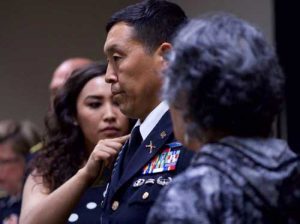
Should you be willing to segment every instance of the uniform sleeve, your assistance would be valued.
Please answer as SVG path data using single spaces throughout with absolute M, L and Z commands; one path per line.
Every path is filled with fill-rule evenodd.
M 242 223 L 241 216 L 241 212 L 244 205 L 242 194 L 240 190 L 227 178 L 225 178 L 217 172 L 206 171 L 203 175 L 200 175 L 193 178 L 185 177 L 181 176 L 179 181 L 175 181 L 165 188 L 160 194 L 155 204 L 150 211 L 147 224 L 157 224 L 161 223 L 166 224 L 170 223 L 174 224 L 185 223 L 201 223 L 205 224 L 212 223 Z

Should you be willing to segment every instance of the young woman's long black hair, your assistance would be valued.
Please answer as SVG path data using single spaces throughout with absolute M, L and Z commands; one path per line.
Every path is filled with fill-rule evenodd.
M 88 81 L 96 77 L 105 75 L 107 65 L 103 63 L 94 63 L 81 69 L 74 71 L 63 87 L 58 93 L 54 100 L 53 110 L 49 112 L 45 120 L 46 132 L 43 143 L 43 147 L 37 154 L 31 165 L 31 171 L 34 170 L 36 175 L 42 176 L 44 185 L 52 191 L 60 186 L 77 172 L 82 166 L 85 160 L 87 160 L 88 156 L 84 143 L 84 137 L 80 127 L 76 124 L 75 119 L 77 113 L 76 108 L 77 99 L 82 89 Z

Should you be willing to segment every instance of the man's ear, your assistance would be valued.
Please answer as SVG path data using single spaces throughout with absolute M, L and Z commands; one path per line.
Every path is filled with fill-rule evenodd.
M 167 65 L 167 61 L 165 59 L 165 55 L 170 51 L 172 47 L 171 43 L 165 42 L 161 44 L 158 48 L 156 52 L 156 53 L 157 54 L 160 64 L 161 62 L 164 69 Z

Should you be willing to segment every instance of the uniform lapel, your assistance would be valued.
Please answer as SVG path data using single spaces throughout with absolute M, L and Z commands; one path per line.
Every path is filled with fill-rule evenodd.
M 123 185 L 145 166 L 146 166 L 149 161 L 156 155 L 162 146 L 166 143 L 169 138 L 173 133 L 171 120 L 169 112 L 166 112 L 159 122 L 144 141 L 142 142 L 141 146 L 137 149 L 137 153 L 135 153 L 130 163 L 130 166 L 128 166 L 127 170 L 123 171 L 123 174 L 120 180 L 115 189 L 114 193 Z M 150 144 L 150 140 L 155 148 L 152 149 L 152 153 L 148 152 L 150 151 L 149 147 L 145 147 Z M 120 163 L 118 168 L 120 169 Z
M 114 195 L 115 189 L 113 186 L 117 186 L 120 179 L 121 172 L 121 168 L 122 166 L 121 161 L 123 161 L 123 158 L 128 147 L 129 141 L 127 140 L 122 149 L 118 155 L 117 159 L 116 159 L 113 170 L 110 184 L 110 188 L 108 197 Z

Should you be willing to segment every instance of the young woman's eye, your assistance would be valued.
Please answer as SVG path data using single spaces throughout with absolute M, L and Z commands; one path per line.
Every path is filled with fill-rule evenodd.
M 88 103 L 88 105 L 89 107 L 94 109 L 97 108 L 101 107 L 102 103 L 98 102 L 91 102 L 93 103 Z
M 119 105 L 116 100 L 113 100 L 112 96 L 110 100 L 111 105 L 112 105 L 119 108 Z
M 112 105 L 117 106 L 115 107 L 119 107 L 119 105 L 116 101 L 112 101 Z

